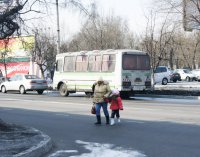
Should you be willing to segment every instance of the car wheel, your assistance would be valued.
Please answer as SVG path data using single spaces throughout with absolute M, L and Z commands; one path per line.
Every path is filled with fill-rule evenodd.
M 59 89 L 60 95 L 63 96 L 68 96 L 69 94 L 69 92 L 68 92 L 66 84 L 63 83 L 63 85 L 62 83 Z
M 6 93 L 7 92 L 5 86 L 2 86 L 1 88 L 1 92 L 4 93 Z
M 20 94 L 25 94 L 26 93 L 25 88 L 24 86 L 20 86 L 20 90 L 19 88 Z
M 167 78 L 163 78 L 162 83 L 162 85 L 167 85 L 168 81 L 168 79 Z
M 188 82 L 190 81 L 190 77 L 187 76 L 186 79 L 187 83 Z
M 197 78 L 193 77 L 195 78 L 192 78 L 192 81 L 197 81 Z
M 39 95 L 43 94 L 43 90 L 37 90 L 37 92 Z
M 178 80 L 173 80 L 174 83 L 178 82 L 176 81 Z

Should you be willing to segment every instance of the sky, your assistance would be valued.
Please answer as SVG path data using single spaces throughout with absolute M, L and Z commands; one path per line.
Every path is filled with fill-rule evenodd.
M 97 5 L 97 9 L 99 14 L 104 17 L 108 15 L 120 16 L 123 20 L 126 20 L 131 31 L 135 32 L 136 33 L 140 33 L 144 31 L 145 30 L 146 22 L 145 15 L 147 15 L 150 7 L 151 7 L 154 0 L 95 0 Z M 82 25 L 84 24 L 86 15 L 74 9 L 66 8 L 65 8 L 60 5 L 59 9 L 59 13 L 61 40 L 65 40 L 69 39 L 74 35 L 80 31 Z M 52 8 L 48 16 L 43 16 L 45 17 L 41 20 L 40 18 L 38 22 L 37 22 L 42 29 L 47 29 L 50 33 L 53 32 L 55 33 L 57 29 L 56 12 L 56 8 L 55 3 L 52 3 Z M 92 0 L 83 0 L 85 6 L 86 5 L 87 6 Z
M 141 28 L 144 28 L 146 23 L 145 15 L 147 12 L 148 8 L 152 2 L 152 0 L 106 0 L 99 0 L 98 2 L 100 7 L 101 5 L 102 7 L 99 12 L 103 12 L 107 13 L 112 12 L 118 16 L 122 17 L 122 18 L 127 20 L 131 29 L 133 30 L 137 30 Z
M 145 14 L 147 14 L 150 7 L 153 1 L 154 0 L 96 0 L 97 8 L 99 13 L 104 16 L 113 14 L 116 16 L 120 16 L 122 19 L 127 20 L 128 25 L 130 29 L 131 30 L 137 33 L 142 33 L 145 29 L 146 23 Z M 64 32 L 70 36 L 71 36 L 76 33 L 80 30 L 81 26 L 84 22 L 84 15 L 80 15 L 80 13 L 78 12 L 70 11 L 72 10 L 66 11 L 67 10 L 61 8 L 60 15 L 60 23 L 61 33 Z

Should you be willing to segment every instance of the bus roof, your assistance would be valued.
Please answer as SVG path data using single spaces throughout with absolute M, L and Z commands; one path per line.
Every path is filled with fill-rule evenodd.
M 71 56 L 70 55 L 74 56 L 75 55 L 85 55 L 100 54 L 104 54 L 115 53 L 113 54 L 120 53 L 124 53 L 126 52 L 127 54 L 131 53 L 131 54 L 135 53 L 134 54 L 146 55 L 147 53 L 142 51 L 130 49 L 115 49 L 117 50 L 111 49 L 107 49 L 109 50 L 100 50 L 86 51 L 70 52 L 62 53 L 57 55 L 57 57 L 62 57 L 67 55 Z

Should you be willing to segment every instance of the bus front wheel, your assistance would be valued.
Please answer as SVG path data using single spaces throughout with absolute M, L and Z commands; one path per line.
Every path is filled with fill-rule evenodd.
M 59 89 L 60 95 L 63 96 L 68 96 L 69 94 L 69 92 L 68 92 L 66 84 L 63 83 L 63 85 L 62 83 Z

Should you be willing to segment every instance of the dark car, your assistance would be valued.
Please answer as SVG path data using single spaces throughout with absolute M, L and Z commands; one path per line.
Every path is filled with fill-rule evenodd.
M 181 81 L 181 77 L 179 73 L 176 72 L 172 72 L 170 80 L 173 82 Z

